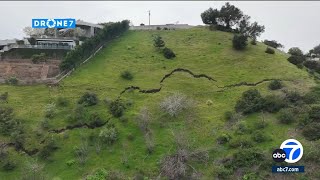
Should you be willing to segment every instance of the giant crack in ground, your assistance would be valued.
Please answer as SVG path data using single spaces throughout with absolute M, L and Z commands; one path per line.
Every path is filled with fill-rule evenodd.
M 168 78 L 175 74 L 177 72 L 184 72 L 189 74 L 194 78 L 206 78 L 207 80 L 217 82 L 215 79 L 205 74 L 195 74 L 190 70 L 182 68 L 176 68 L 169 73 L 165 75 L 164 76 L 160 81 L 160 86 L 159 88 L 149 89 L 143 89 L 138 86 L 131 86 L 127 87 L 122 91 L 121 91 L 119 97 L 118 95 L 118 99 L 120 99 L 122 94 L 126 93 L 127 91 L 138 90 L 138 92 L 143 93 L 156 93 L 160 92 L 163 86 L 164 81 Z M 215 84 L 215 86 L 221 90 L 216 91 L 218 92 L 222 92 L 229 88 L 237 87 L 242 86 L 256 86 L 265 82 L 274 81 L 272 80 L 287 81 L 291 81 L 289 80 L 284 80 L 273 78 L 267 78 L 260 81 L 253 83 L 243 81 L 245 82 L 243 82 L 232 84 L 227 85 L 223 86 L 219 86 Z

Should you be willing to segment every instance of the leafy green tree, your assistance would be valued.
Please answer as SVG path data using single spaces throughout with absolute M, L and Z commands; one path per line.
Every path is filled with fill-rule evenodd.
M 220 11 L 220 15 L 218 19 L 219 22 L 220 20 L 220 24 L 224 24 L 227 29 L 228 29 L 232 28 L 235 24 L 239 23 L 239 22 L 243 16 L 243 12 L 238 8 L 233 5 L 232 5 L 228 2 L 223 6 L 221 7 Z
M 104 142 L 108 144 L 113 144 L 118 138 L 118 132 L 115 127 L 107 127 L 105 128 L 104 128 L 100 131 L 99 136 L 103 142 Z
M 274 48 L 278 49 L 279 48 L 283 48 L 284 46 L 276 41 L 274 40 L 264 40 L 264 44 L 265 44 Z
M 201 17 L 204 24 L 218 25 L 223 26 L 227 29 L 231 29 L 235 24 L 238 24 L 243 16 L 243 14 L 241 10 L 233 5 L 227 2 L 224 6 L 222 6 L 220 10 L 210 8 L 202 13 L 201 12 Z
M 154 46 L 158 48 L 161 48 L 165 46 L 165 42 L 163 41 L 161 36 L 157 35 L 156 36 L 155 35 L 153 39 L 154 43 Z
M 297 47 L 293 47 L 289 49 L 288 52 L 290 54 L 296 56 L 303 56 L 303 54 L 302 50 Z
M 219 14 L 220 15 L 218 10 L 216 9 L 208 8 L 210 9 L 206 10 L 202 13 L 201 12 L 201 17 L 204 24 L 218 25 L 217 24 L 217 18 L 219 18 Z
M 313 53 L 318 54 L 320 54 L 320 44 L 316 46 L 313 48 Z

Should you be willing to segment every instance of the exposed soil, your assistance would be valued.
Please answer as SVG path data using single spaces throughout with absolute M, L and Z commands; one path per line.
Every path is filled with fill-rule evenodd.
M 29 59 L 9 59 L 5 60 L 1 60 L 0 63 L 0 82 L 5 82 L 5 80 L 11 77 L 16 77 L 19 81 L 20 84 L 30 84 L 42 82 L 47 82 L 48 78 L 52 78 L 59 74 L 60 70 L 59 69 L 59 65 L 60 61 L 58 60 L 47 60 L 49 61 L 43 63 L 35 64 Z

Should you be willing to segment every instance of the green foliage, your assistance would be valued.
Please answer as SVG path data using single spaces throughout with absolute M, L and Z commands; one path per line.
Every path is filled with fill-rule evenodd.
M 85 106 L 92 106 L 97 104 L 98 102 L 98 98 L 96 94 L 91 92 L 87 92 L 79 99 L 78 104 L 83 104 Z
M 128 80 L 132 80 L 133 79 L 133 75 L 130 71 L 126 70 L 127 71 L 123 71 L 121 74 L 121 77 L 124 79 Z
M 239 23 L 239 22 L 243 16 L 243 12 L 238 8 L 231 4 L 227 2 L 224 6 L 222 6 L 220 10 L 210 8 L 202 13 L 201 16 L 203 23 L 206 24 L 221 25 L 225 26 L 226 29 L 231 29 L 234 25 Z
M 75 164 L 76 162 L 76 161 L 72 159 L 73 160 L 69 160 L 65 163 L 69 166 L 71 166 Z
M 320 122 L 320 107 L 318 106 L 313 106 L 310 111 L 309 113 L 309 117 L 311 120 L 316 122 Z
M 286 102 L 285 101 L 282 97 L 274 95 L 269 95 L 265 97 L 264 98 L 263 110 L 264 110 L 271 113 L 278 112 L 280 109 L 285 107 L 286 106 Z
M 264 42 L 263 43 L 267 45 L 276 49 L 281 48 L 285 47 L 284 46 L 276 41 L 274 40 L 264 40 Z
M 286 93 L 286 98 L 285 96 L 286 101 L 288 101 L 290 103 L 295 104 L 299 103 L 302 99 L 302 96 L 296 91 L 290 91 Z
M 115 117 L 121 117 L 123 115 L 125 108 L 124 104 L 121 101 L 117 100 L 116 101 L 112 101 L 109 106 L 110 113 Z
M 86 120 L 87 120 L 87 114 L 88 114 L 86 109 L 84 105 L 82 104 L 77 104 L 75 108 L 73 110 L 73 114 L 71 118 L 72 118 L 71 120 L 82 123 L 83 122 Z
M 268 86 L 269 89 L 272 90 L 277 90 L 282 88 L 283 86 L 280 80 L 272 80 Z
M 3 92 L 5 93 L 0 94 L 0 102 L 4 102 L 8 103 L 8 99 L 9 93 L 7 92 Z
M 238 134 L 240 134 L 251 133 L 252 129 L 251 131 L 251 127 L 250 129 L 247 124 L 243 121 L 239 123 L 238 122 L 237 129 L 234 131 Z
M 78 46 L 73 50 L 67 53 L 67 54 L 60 65 L 60 69 L 63 70 L 71 70 L 71 69 L 76 67 L 79 65 L 102 45 L 111 40 L 122 34 L 129 29 L 129 23 L 128 19 L 123 21 L 114 23 L 111 23 L 105 26 L 104 27 L 99 33 L 91 38 L 89 38 L 82 43 L 82 44 Z
M 95 127 L 100 127 L 105 124 L 105 121 L 100 117 L 98 113 L 93 113 L 92 115 L 91 113 L 89 125 Z
M 318 61 L 311 60 L 307 60 L 303 62 L 303 65 L 307 68 L 311 70 L 313 70 L 319 73 L 320 71 L 320 62 Z
M 261 131 L 255 131 L 252 135 L 253 142 L 254 141 L 258 143 L 261 143 L 266 141 L 270 139 L 266 134 Z
M 290 54 L 294 56 L 303 56 L 303 53 L 301 49 L 297 47 L 293 47 L 288 50 L 288 54 Z
M 245 114 L 247 114 L 260 111 L 263 107 L 264 103 L 264 100 L 261 95 L 259 91 L 255 89 L 251 89 L 251 90 L 246 91 L 242 94 L 242 98 L 241 99 L 237 101 L 235 108 L 237 112 L 242 112 Z
M 49 139 L 49 140 L 43 147 L 39 152 L 39 157 L 43 159 L 47 159 L 51 156 L 53 152 L 57 150 L 59 148 L 56 143 L 53 139 Z
M 288 60 L 289 62 L 295 65 L 302 64 L 305 60 L 306 59 L 302 56 L 295 56 L 293 55 L 289 57 Z
M 114 143 L 114 142 L 118 140 L 118 133 L 117 129 L 113 126 L 109 126 L 104 128 L 100 131 L 99 136 L 104 143 L 109 144 L 109 145 Z
M 241 35 L 234 35 L 232 42 L 233 46 L 234 49 L 238 50 L 242 50 L 246 48 L 247 44 L 247 36 Z
M 315 123 L 311 123 L 304 127 L 302 133 L 305 138 L 310 141 L 314 141 L 320 139 L 320 130 L 319 132 L 320 127 L 320 123 L 313 122 Z
M 293 123 L 296 119 L 295 120 L 295 115 L 292 109 L 283 109 L 279 111 L 278 118 L 280 123 L 284 124 L 288 124 Z
M 51 128 L 50 127 L 49 120 L 48 118 L 44 118 L 41 122 L 41 127 L 46 130 L 47 129 Z
M 176 57 L 175 53 L 169 48 L 165 47 L 163 50 L 163 54 L 165 58 L 170 59 L 174 58 L 175 57 Z
M 10 135 L 11 131 L 12 133 L 18 125 L 17 119 L 16 121 L 13 115 L 13 109 L 9 107 L 1 107 L 0 105 L 0 133 L 4 135 Z
M 63 97 L 58 97 L 56 101 L 56 104 L 61 107 L 65 107 L 69 105 L 69 102 L 67 98 Z
M 314 92 L 311 91 L 311 92 L 306 93 L 302 98 L 304 103 L 305 102 L 307 104 L 313 104 L 317 103 L 320 99 L 320 97 L 318 93 Z
M 233 173 L 232 169 L 224 167 L 225 166 L 219 166 L 215 168 L 216 174 L 217 174 L 217 178 L 222 179 L 229 179 L 227 178 L 233 174 Z
M 45 105 L 44 109 L 45 108 L 44 112 L 45 114 L 46 119 L 47 118 L 53 118 L 55 116 L 56 112 L 56 107 L 55 103 L 52 103 Z
M 15 76 L 12 76 L 7 79 L 6 80 L 6 84 L 13 85 L 17 85 L 19 81 Z
M 11 171 L 15 169 L 16 167 L 16 163 L 11 160 L 7 160 L 2 166 L 2 169 L 5 171 Z
M 265 53 L 271 54 L 275 54 L 275 50 L 269 47 L 267 47 L 265 51 Z
M 224 134 L 220 135 L 217 139 L 217 143 L 220 144 L 224 144 L 230 141 L 231 140 L 231 136 L 228 134 Z
M 265 121 L 263 120 L 259 120 L 255 122 L 254 125 L 255 129 L 263 129 L 267 127 L 268 125 L 269 124 Z
M 99 170 L 95 170 L 97 171 L 91 175 L 88 175 L 86 178 L 86 180 L 104 180 L 108 179 L 108 172 L 104 169 L 97 169 Z
M 241 114 L 234 112 L 229 111 L 225 112 L 224 116 L 227 121 L 231 122 L 235 122 L 240 120 L 241 118 Z
M 161 48 L 165 46 L 165 42 L 163 40 L 161 36 L 157 35 L 156 34 L 153 38 L 154 45 L 153 43 L 154 47 L 159 48 Z
M 253 164 L 258 164 L 263 161 L 264 157 L 263 153 L 259 150 L 254 148 L 246 148 L 238 151 L 233 155 L 233 159 L 230 163 L 229 166 L 230 166 L 237 169 L 237 168 L 242 167 L 252 167 Z
M 34 64 L 36 64 L 42 62 L 46 62 L 47 58 L 46 54 L 44 53 L 39 53 L 41 54 L 36 54 L 32 55 L 31 59 Z

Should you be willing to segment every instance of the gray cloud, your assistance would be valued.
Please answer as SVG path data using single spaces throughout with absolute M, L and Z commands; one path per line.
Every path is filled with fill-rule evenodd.
M 59 17 L 74 18 L 96 23 L 100 22 L 117 21 L 125 19 L 129 19 L 136 25 L 143 23 L 148 24 L 148 16 L 147 11 L 151 9 L 151 24 L 163 24 L 179 22 L 195 25 L 203 24 L 199 14 L 210 7 L 220 8 L 225 2 L 203 1 L 188 1 L 184 2 L 180 1 L 172 2 L 146 1 L 130 2 L 120 1 L 109 1 L 91 2 L 87 1 L 75 2 L 52 2 L 0 2 L 0 20 L 1 24 L 0 39 L 19 38 L 24 36 L 22 29 L 26 26 L 31 26 L 31 18 L 55 18 Z M 320 43 L 319 33 L 320 25 L 320 2 L 278 2 L 274 1 L 270 2 L 242 2 L 230 2 L 238 7 L 255 20 L 266 26 L 266 32 L 262 35 L 260 39 L 274 39 L 285 45 L 287 49 L 294 46 L 301 47 L 305 52 Z

